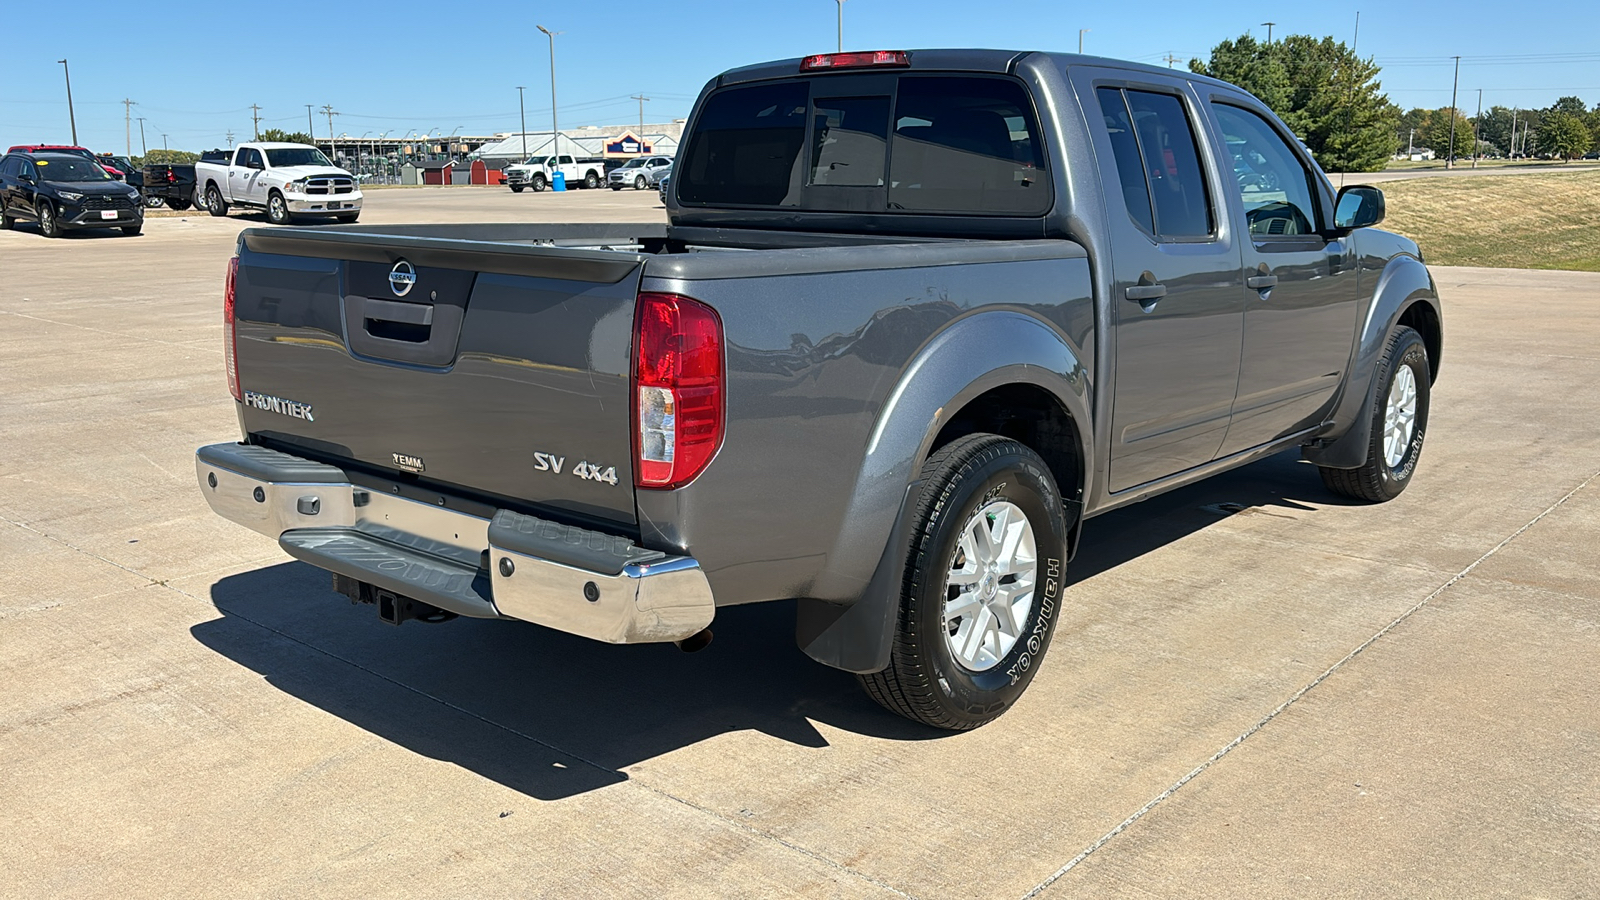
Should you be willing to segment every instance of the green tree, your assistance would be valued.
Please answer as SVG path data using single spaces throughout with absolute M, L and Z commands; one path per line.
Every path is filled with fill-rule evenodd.
M 1583 156 L 1595 144 L 1595 136 L 1583 118 L 1565 111 L 1552 111 L 1545 114 L 1536 135 L 1536 145 L 1539 150 L 1563 160 L 1568 160 Z
M 288 132 L 274 128 L 262 130 L 260 140 L 267 142 L 281 142 L 314 145 L 314 140 L 312 136 L 301 132 Z
M 1381 92 L 1378 67 L 1371 60 L 1358 58 L 1344 43 L 1295 34 L 1268 45 L 1245 35 L 1214 47 L 1208 61 L 1190 60 L 1190 70 L 1234 83 L 1260 98 L 1304 141 L 1324 168 L 1333 171 L 1373 171 L 1383 168 L 1396 149 L 1395 130 L 1400 111 Z
M 1579 97 L 1573 96 L 1565 96 L 1560 98 L 1544 111 L 1548 113 L 1558 112 L 1585 118 L 1588 113 L 1587 107 Z
M 1453 153 L 1455 159 L 1470 158 L 1473 150 L 1473 128 L 1471 120 L 1458 110 L 1454 112 L 1455 127 L 1453 133 L 1454 141 L 1453 145 L 1451 128 L 1452 112 L 1451 107 L 1443 107 L 1432 112 L 1426 134 L 1428 147 L 1433 150 L 1437 158 L 1448 159 Z
M 133 160 L 136 165 L 141 166 L 154 163 L 179 164 L 187 164 L 192 163 L 199 159 L 199 154 L 180 150 L 152 149 L 146 154 Z
M 1493 147 L 1495 152 L 1505 154 L 1509 153 L 1511 129 L 1515 120 L 1520 131 L 1520 114 L 1515 119 L 1513 110 L 1503 106 L 1493 106 L 1477 120 L 1479 138 Z

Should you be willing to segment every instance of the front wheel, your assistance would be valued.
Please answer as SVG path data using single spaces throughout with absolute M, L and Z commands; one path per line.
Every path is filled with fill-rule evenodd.
M 142 230 L 142 225 L 133 225 L 129 226 L 122 226 L 121 231 L 124 236 L 137 236 L 141 234 Z
M 63 233 L 55 207 L 47 201 L 41 204 L 38 209 L 38 220 L 40 231 L 45 237 L 52 238 L 60 237 Z
M 285 198 L 279 193 L 275 191 L 269 195 L 267 214 L 269 222 L 276 225 L 289 225 L 292 220 Z
M 641 191 L 646 189 L 648 185 L 647 179 L 642 174 L 636 177 L 634 184 L 635 189 Z
M 524 185 L 511 185 L 510 190 L 514 193 L 521 193 L 524 189 Z
M 547 184 L 546 178 L 542 175 L 536 173 L 531 180 L 531 186 L 534 192 L 542 192 L 546 190 Z
M 184 199 L 172 198 L 168 198 L 163 202 L 171 209 L 175 211 L 183 211 L 190 208 L 190 201 Z
M 1396 498 L 1410 483 L 1424 443 L 1431 393 L 1431 376 L 1425 343 L 1419 333 L 1410 327 L 1400 326 L 1393 331 L 1376 369 L 1372 431 L 1364 464 L 1356 469 L 1318 468 L 1325 486 L 1337 494 L 1369 502 L 1383 502 Z
M 14 228 L 16 220 L 12 217 L 8 216 L 0 216 L 0 230 L 11 230 Z
M 359 213 L 355 213 L 353 214 L 345 214 L 336 216 L 336 221 L 340 224 L 353 224 L 357 222 L 359 217 Z
M 970 730 L 993 720 L 1013 705 L 1025 691 L 1046 652 L 1060 607 L 1067 532 L 1061 496 L 1046 465 L 1034 451 L 1013 440 L 990 433 L 963 437 L 938 450 L 921 469 L 924 488 L 913 513 L 912 538 L 889 666 L 882 672 L 857 677 L 868 694 L 887 709 L 918 722 L 948 730 Z

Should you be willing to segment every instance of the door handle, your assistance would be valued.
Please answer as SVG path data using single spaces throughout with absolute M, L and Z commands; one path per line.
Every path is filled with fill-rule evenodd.
M 1126 288 L 1125 295 L 1130 301 L 1145 302 L 1159 299 L 1166 296 L 1167 290 L 1164 284 L 1157 283 L 1145 285 L 1145 284 L 1130 286 Z
M 1258 275 L 1246 277 L 1246 284 L 1248 288 L 1259 290 L 1264 290 L 1276 286 L 1278 279 L 1276 275 Z

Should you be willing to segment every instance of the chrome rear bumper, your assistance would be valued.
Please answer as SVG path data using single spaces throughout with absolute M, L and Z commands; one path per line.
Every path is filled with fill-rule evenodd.
M 356 486 L 341 469 L 258 446 L 219 443 L 197 450 L 197 478 L 202 492 L 215 513 L 276 540 L 286 552 L 313 565 L 467 616 L 516 618 L 609 643 L 667 642 L 687 638 L 708 627 L 715 613 L 710 586 L 696 559 L 641 549 L 626 539 L 499 509 L 491 519 L 437 505 Z

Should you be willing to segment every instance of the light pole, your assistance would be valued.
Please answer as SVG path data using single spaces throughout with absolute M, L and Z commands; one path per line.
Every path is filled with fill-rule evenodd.
M 519 113 L 521 117 L 521 143 L 522 147 L 521 162 L 526 163 L 528 158 L 526 139 L 526 127 L 524 97 L 525 86 L 516 86 L 519 93 Z
M 67 96 L 69 107 L 69 120 L 71 127 L 72 141 L 75 146 L 79 143 L 76 135 L 75 120 L 70 82 L 70 71 L 67 58 L 57 61 L 64 66 L 64 72 Z
M 314 127 L 312 117 L 312 104 L 305 104 L 308 116 L 308 128 L 307 135 L 313 138 L 313 144 L 314 142 Z
M 144 125 L 145 117 L 137 117 L 141 125 L 141 140 L 142 156 L 148 155 L 148 150 L 145 137 Z
M 1276 22 L 1269 22 L 1260 23 L 1268 29 L 1267 42 L 1270 46 L 1272 42 L 1272 29 Z
M 837 0 L 837 48 L 838 52 L 842 52 L 842 38 L 843 4 L 846 0 Z
M 1084 35 L 1092 29 L 1079 29 L 1078 36 L 1078 52 L 1081 56 L 1083 52 L 1084 42 Z
M 559 154 L 559 132 L 557 114 L 555 68 L 554 51 L 554 37 L 565 32 L 552 32 L 541 25 L 536 25 L 537 29 L 546 34 L 549 39 L 551 74 L 552 108 L 552 141 L 554 154 Z

